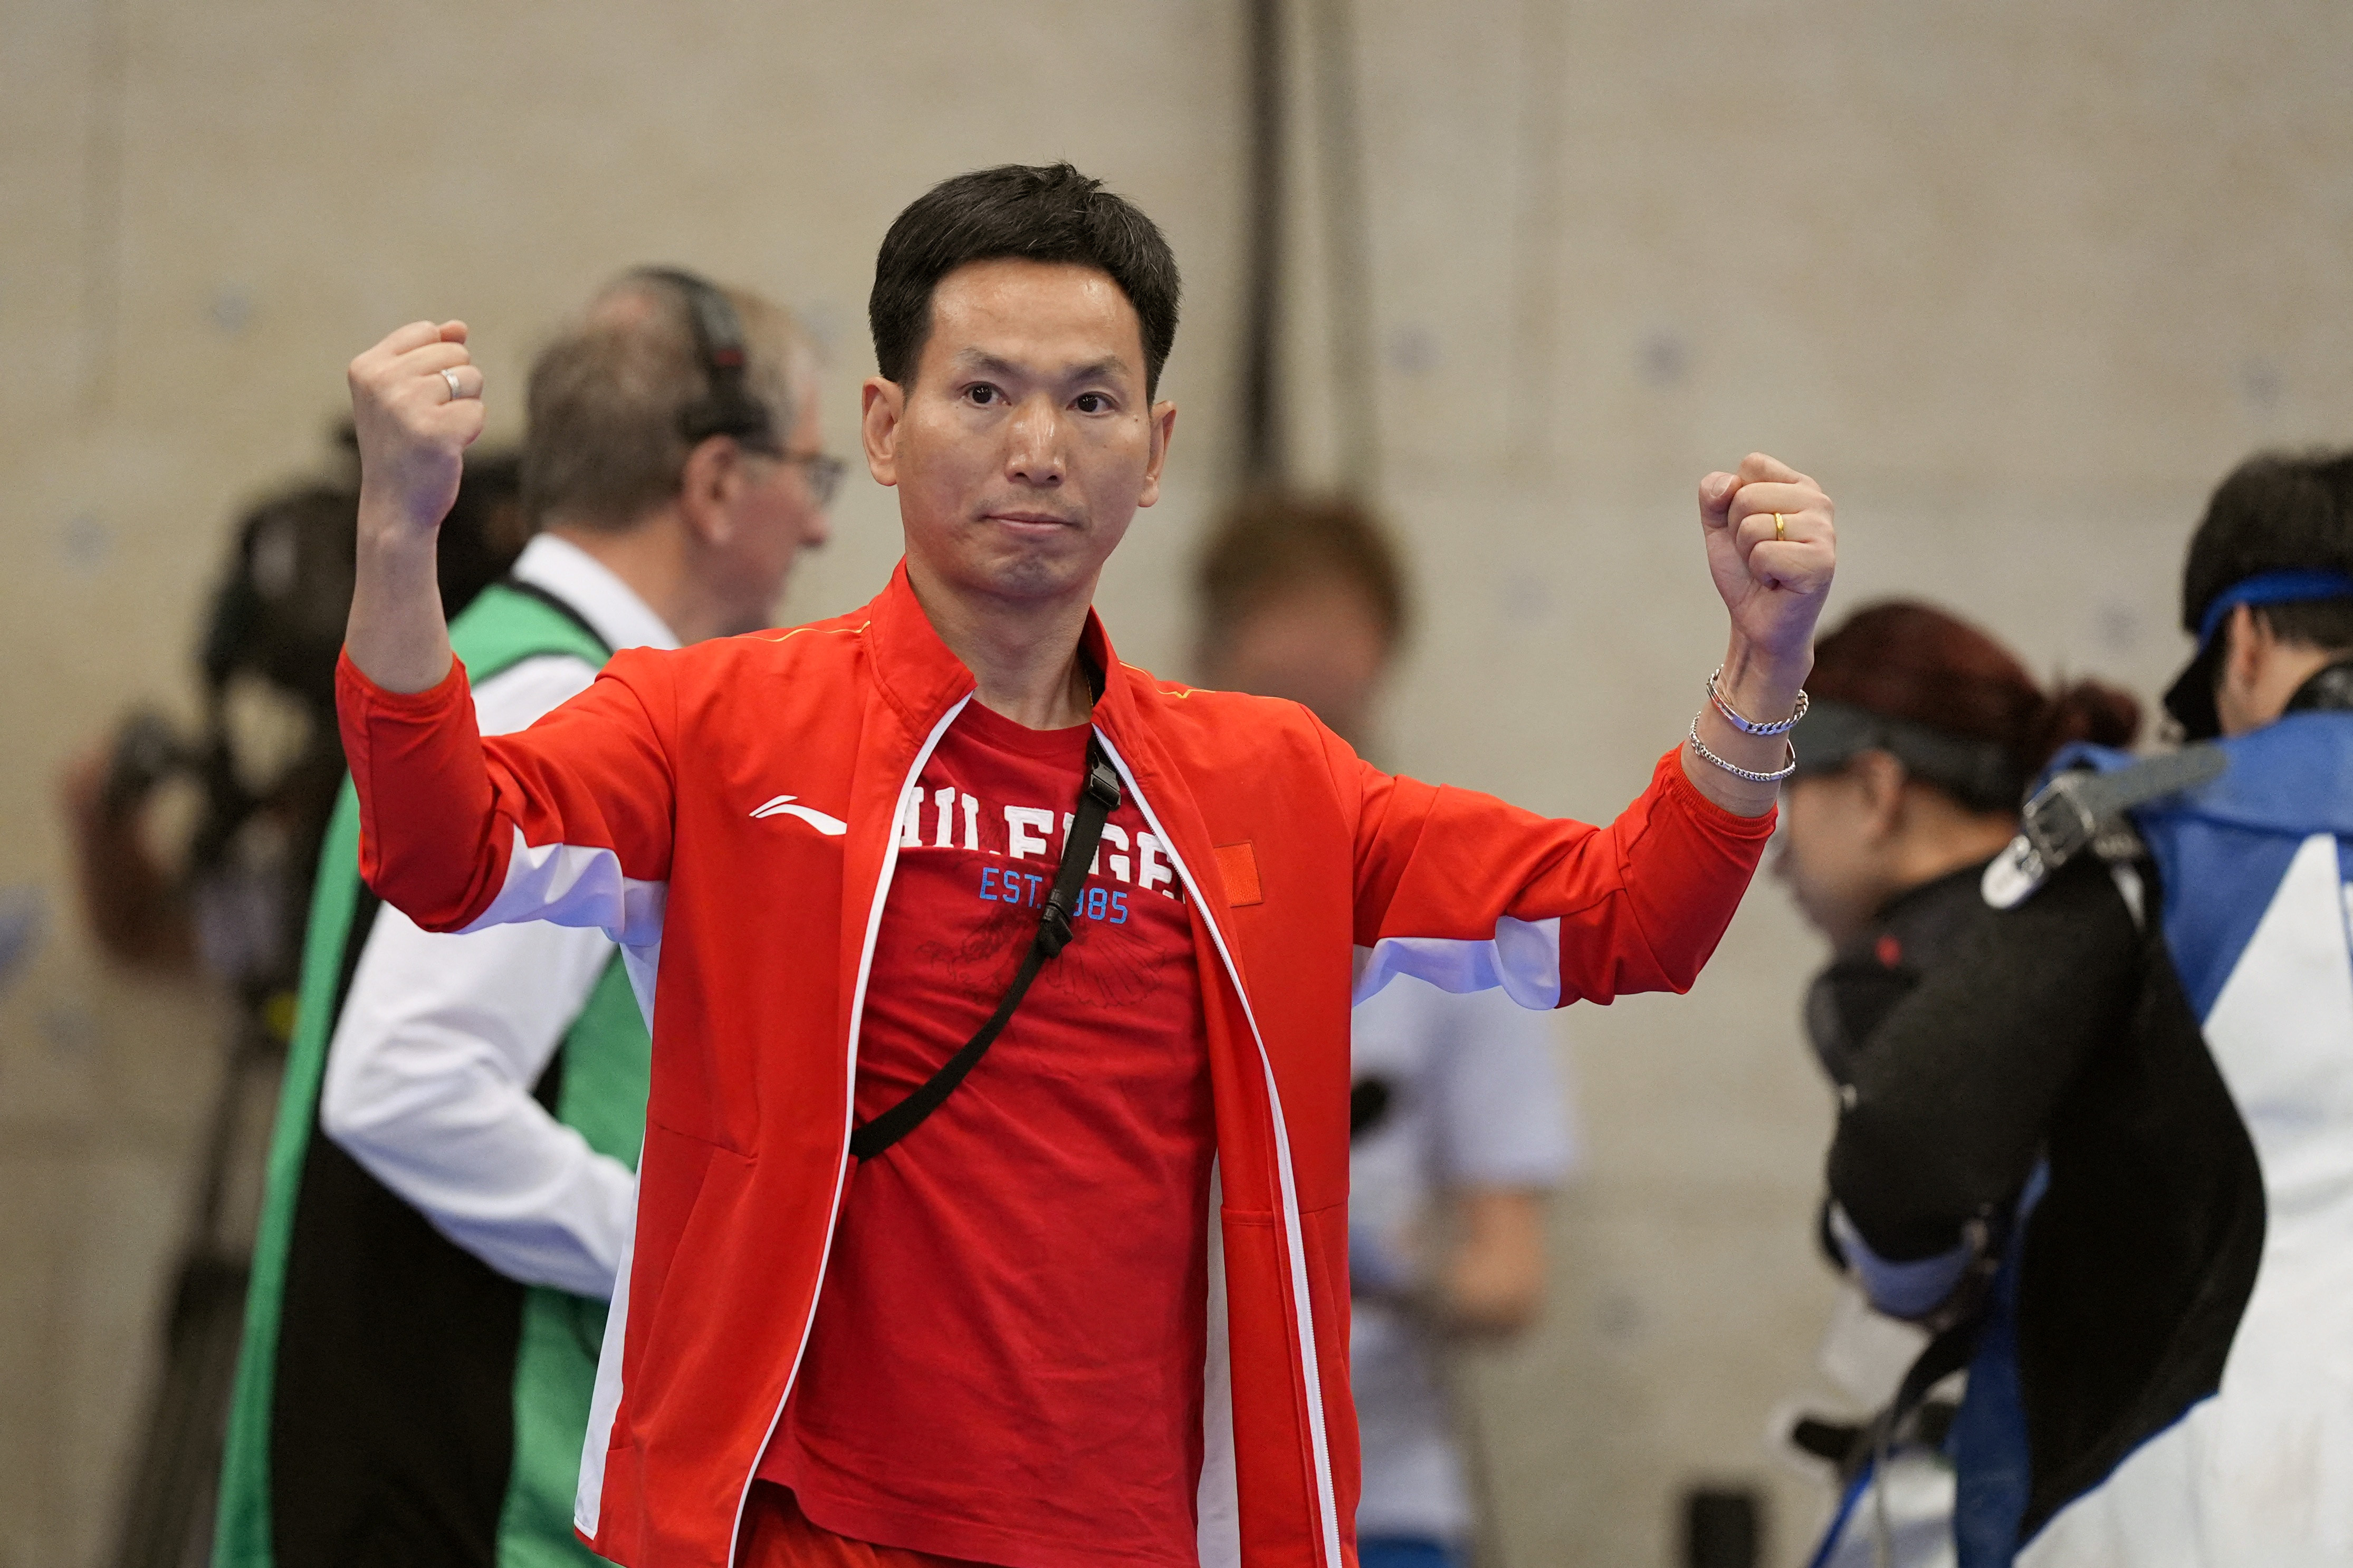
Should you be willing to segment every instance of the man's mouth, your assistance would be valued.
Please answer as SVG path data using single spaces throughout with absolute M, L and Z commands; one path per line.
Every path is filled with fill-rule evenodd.
M 1077 520 L 1038 511 L 1025 510 L 1005 510 L 983 513 L 984 521 L 1008 525 L 1023 531 L 1065 529 L 1078 527 Z

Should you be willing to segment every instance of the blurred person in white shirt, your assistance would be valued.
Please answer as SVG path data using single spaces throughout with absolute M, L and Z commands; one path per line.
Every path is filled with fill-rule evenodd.
M 1572 1174 L 1580 1158 L 1550 1016 L 1521 1008 L 1501 989 L 1453 995 L 1412 977 L 1398 977 L 1354 1010 L 1350 1179 L 1351 1365 L 1364 1462 L 1357 1542 L 1361 1568 L 1459 1568 L 1482 1522 L 1476 1453 L 1446 1374 L 1447 1340 L 1515 1334 L 1537 1317 L 1545 1291 L 1544 1199 Z M 1268 490 L 1243 496 L 1218 523 L 1198 565 L 1201 621 L 1197 665 L 1205 686 L 1297 700 L 1362 752 L 1369 745 L 1376 701 L 1408 627 L 1409 598 L 1396 549 L 1373 516 L 1353 501 Z

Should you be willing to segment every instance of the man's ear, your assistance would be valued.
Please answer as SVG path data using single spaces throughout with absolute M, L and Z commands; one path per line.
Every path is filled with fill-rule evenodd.
M 733 536 L 734 521 L 732 502 L 745 479 L 744 452 L 733 437 L 723 435 L 707 437 L 691 448 L 681 473 L 678 496 L 679 510 L 691 536 L 705 545 L 725 544 Z
M 905 413 L 905 391 L 899 384 L 877 375 L 865 380 L 861 391 L 861 441 L 872 478 L 885 487 L 896 486 L 896 442 Z
M 2219 673 L 2221 683 L 2242 692 L 2251 691 L 2257 682 L 2263 662 L 2279 641 L 2269 624 L 2250 606 L 2242 604 L 2233 607 L 2223 627 L 2224 651 Z
M 1138 507 L 1150 507 L 1156 501 L 1162 471 L 1173 436 L 1177 406 L 1171 401 L 1165 401 L 1154 405 L 1149 413 L 1152 425 L 1152 444 L 1144 482 L 1138 500 Z

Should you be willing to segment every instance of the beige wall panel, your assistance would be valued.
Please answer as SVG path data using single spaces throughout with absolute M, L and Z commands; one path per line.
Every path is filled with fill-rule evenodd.
M 1383 316 L 1393 324 L 1441 323 L 1432 378 L 1460 393 L 1390 432 L 1398 454 L 1442 462 L 1491 421 L 1498 318 L 1520 301 L 1484 284 L 1499 248 L 1539 227 L 1495 199 L 1514 187 L 1497 143 L 1457 137 L 1517 99 L 1525 138 L 1515 155 L 1557 167 L 1556 251 L 1531 265 L 1562 318 L 1562 353 L 1551 372 L 1562 455 L 1584 467 L 1683 466 L 1756 439 L 1948 479 L 1986 473 L 2079 479 L 2154 469 L 2199 482 L 2251 440 L 2318 435 L 2353 391 L 2353 374 L 2326 346 L 2353 286 L 2339 263 L 2353 225 L 2343 174 L 2353 136 L 2343 105 L 2348 20 L 2326 5 L 2273 6 L 2248 12 L 2089 5 L 1893 11 L 1863 5 L 1691 5 L 1491 9 L 1490 27 L 1384 3 L 1366 6 L 1366 67 L 1384 111 L 1372 119 Z M 1441 328 L 1464 317 L 1459 353 Z

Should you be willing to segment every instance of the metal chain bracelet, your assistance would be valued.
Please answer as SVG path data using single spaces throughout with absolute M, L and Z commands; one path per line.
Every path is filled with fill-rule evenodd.
M 1761 784 L 1776 784 L 1788 780 L 1798 771 L 1798 761 L 1793 743 L 1784 741 L 1788 749 L 1788 762 L 1783 768 L 1773 772 L 1756 772 L 1737 766 L 1713 752 L 1700 739 L 1695 716 L 1689 730 L 1689 742 L 1698 756 L 1717 768 L 1743 780 Z
M 1752 721 L 1736 710 L 1721 693 L 1718 683 L 1723 669 L 1720 665 L 1707 679 L 1706 690 L 1711 702 L 1728 722 L 1744 732 L 1755 736 L 1770 737 L 1787 734 L 1806 716 L 1810 706 L 1810 696 L 1802 688 L 1799 690 L 1793 713 L 1784 721 L 1762 724 Z

